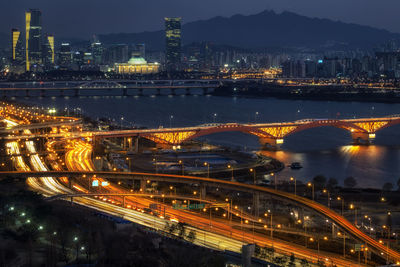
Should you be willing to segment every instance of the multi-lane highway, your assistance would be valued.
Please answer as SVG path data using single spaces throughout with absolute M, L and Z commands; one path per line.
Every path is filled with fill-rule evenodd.
M 46 144 L 50 153 L 48 160 L 50 169 L 45 163 L 43 158 L 37 153 L 34 140 L 14 140 L 6 143 L 7 151 L 14 165 L 15 172 L 8 172 L 3 174 L 28 177 L 28 184 L 34 189 L 48 196 L 63 194 L 71 194 L 75 192 L 86 193 L 91 190 L 89 177 L 95 176 L 100 182 L 110 179 L 147 179 L 175 183 L 202 183 L 211 186 L 224 187 L 238 191 L 255 192 L 272 195 L 306 207 L 334 222 L 349 234 L 367 244 L 370 248 L 389 256 L 392 262 L 397 262 L 400 258 L 400 254 L 386 247 L 361 231 L 344 218 L 328 208 L 308 199 L 268 188 L 215 179 L 183 176 L 139 173 L 97 172 L 91 159 L 92 151 L 92 145 L 81 139 L 62 139 L 50 141 Z M 270 229 L 265 218 L 258 220 L 248 220 L 243 216 L 237 216 L 239 223 L 230 223 L 222 217 L 209 218 L 207 213 L 176 210 L 167 204 L 163 204 L 145 195 L 139 196 L 127 196 L 122 206 L 121 197 L 111 195 L 109 196 L 86 197 L 80 196 L 73 199 L 77 203 L 115 215 L 155 229 L 164 229 L 167 222 L 178 221 L 188 224 L 188 229 L 197 232 L 195 243 L 218 249 L 240 251 L 241 245 L 247 243 L 255 243 L 261 246 L 273 246 L 278 253 L 289 255 L 293 253 L 298 257 L 306 259 L 312 262 L 316 262 L 321 259 L 338 266 L 352 266 L 358 265 L 350 259 L 345 259 L 338 255 L 324 251 L 320 252 L 287 242 L 276 239 L 271 239 L 268 234 Z M 3 110 L 2 116 L 9 127 L 14 127 L 22 123 L 27 124 L 25 119 L 40 115 L 35 115 L 28 111 L 22 114 L 17 110 L 10 108 L 12 115 Z M 132 191 L 115 183 L 110 183 L 102 189 L 104 194 L 130 193 Z M 165 210 L 165 214 L 156 216 L 145 213 L 144 208 L 155 203 L 161 204 Z M 53 147 L 58 141 L 65 144 L 66 151 L 64 160 L 59 159 Z M 31 132 L 26 128 L 22 133 L 14 134 L 18 136 L 30 136 Z M 255 231 L 249 230 L 248 221 L 253 222 Z M 60 177 L 75 177 L 75 180 L 60 179 Z M 24 155 L 29 158 L 29 165 L 25 162 Z M 20 150 L 22 146 L 26 152 Z M 67 136 L 67 132 L 61 133 Z M 69 181 L 70 187 L 66 187 Z M 56 121 L 54 117 L 50 119 Z

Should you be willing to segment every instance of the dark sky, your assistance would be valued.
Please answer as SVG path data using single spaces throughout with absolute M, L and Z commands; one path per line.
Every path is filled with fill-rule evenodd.
M 313 17 L 327 18 L 377 27 L 400 33 L 400 17 L 398 13 L 400 9 L 400 0 L 195 0 L 53 0 L 1 0 L 0 7 L 0 32 L 8 33 L 12 27 L 22 28 L 24 21 L 24 11 L 29 8 L 40 8 L 43 13 L 43 20 L 44 32 L 52 33 L 57 36 L 90 38 L 88 37 L 95 33 L 126 32 L 138 32 L 146 30 L 157 30 L 163 27 L 163 16 L 181 16 L 185 22 L 208 18 L 219 15 L 224 16 L 230 16 L 234 14 L 254 14 L 267 9 L 272 9 L 278 12 L 286 10 Z

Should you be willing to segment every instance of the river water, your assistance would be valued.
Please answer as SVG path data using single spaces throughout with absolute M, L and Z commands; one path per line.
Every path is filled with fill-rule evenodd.
M 29 98 L 19 97 L 15 99 L 21 102 L 60 109 L 67 109 L 71 110 L 80 108 L 85 115 L 95 118 L 105 117 L 114 119 L 118 123 L 125 125 L 145 126 L 150 128 L 162 126 L 166 127 L 191 126 L 214 122 L 237 122 L 241 123 L 258 122 L 274 122 L 291 121 L 310 118 L 352 118 L 385 116 L 400 113 L 400 105 L 396 104 L 322 101 L 298 101 L 290 100 L 243 98 L 204 96 L 148 96 L 137 97 L 46 97 L 42 98 L 34 97 Z M 286 165 L 298 160 L 304 167 L 300 170 L 293 170 L 286 168 L 278 174 L 278 179 L 288 179 L 293 176 L 302 181 L 307 181 L 316 175 L 321 174 L 327 177 L 335 177 L 341 185 L 345 177 L 352 176 L 356 178 L 359 186 L 366 187 L 381 188 L 385 182 L 391 182 L 395 185 L 400 176 L 400 124 L 378 132 L 373 145 L 367 146 L 352 146 L 350 134 L 344 130 L 329 127 L 317 128 L 297 133 L 286 138 L 281 150 L 274 152 L 262 152 L 283 161 Z M 203 137 L 213 143 L 230 146 L 252 151 L 260 148 L 257 137 L 242 133 L 222 133 Z

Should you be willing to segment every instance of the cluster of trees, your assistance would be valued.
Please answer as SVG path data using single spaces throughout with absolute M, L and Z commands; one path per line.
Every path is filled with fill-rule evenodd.
M 338 183 L 337 179 L 332 177 L 328 179 L 324 176 L 322 175 L 318 175 L 313 178 L 313 182 L 316 189 L 320 190 L 324 188 L 329 188 L 327 189 L 332 190 L 338 187 Z M 345 188 L 353 188 L 357 186 L 357 182 L 356 178 L 350 176 L 346 178 L 345 179 L 343 183 Z

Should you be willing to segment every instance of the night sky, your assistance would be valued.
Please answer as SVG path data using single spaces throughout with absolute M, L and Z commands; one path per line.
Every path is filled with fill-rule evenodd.
M 44 32 L 64 37 L 76 37 L 87 38 L 96 33 L 138 32 L 148 30 L 157 30 L 163 28 L 163 16 L 179 16 L 183 17 L 184 22 L 188 22 L 218 16 L 229 16 L 240 13 L 245 15 L 258 13 L 266 9 L 272 9 L 278 12 L 286 10 L 313 17 L 327 18 L 377 27 L 400 33 L 400 17 L 398 13 L 400 9 L 400 0 L 394 0 L 196 0 L 73 0 L 1 0 L 0 7 L 0 32 L 8 33 L 12 27 L 22 28 L 24 21 L 24 11 L 29 8 L 38 8 L 42 10 Z

